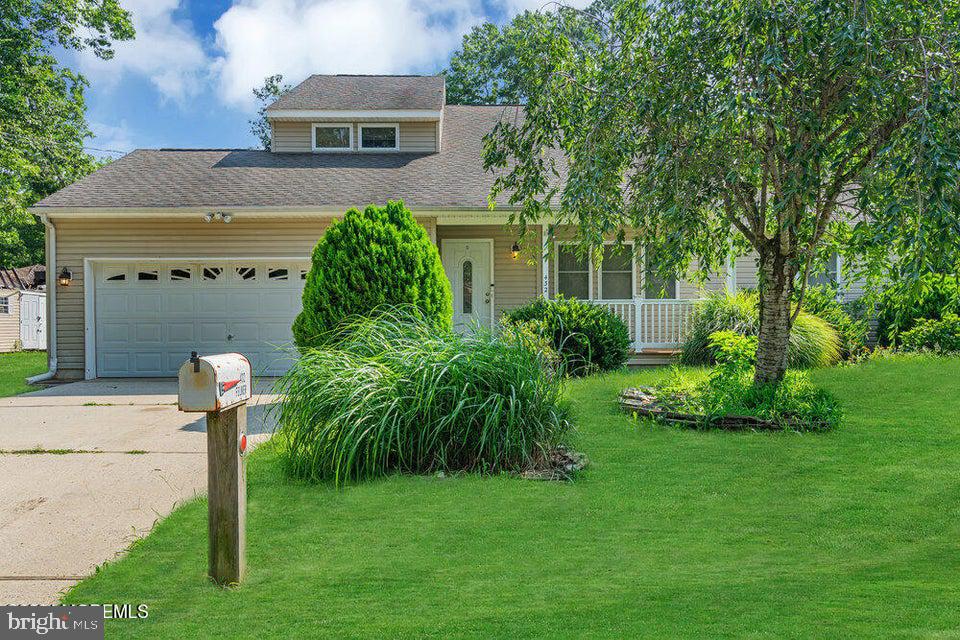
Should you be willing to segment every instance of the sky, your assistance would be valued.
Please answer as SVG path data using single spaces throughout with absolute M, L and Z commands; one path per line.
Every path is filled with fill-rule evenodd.
M 470 28 L 487 20 L 502 24 L 523 10 L 550 7 L 546 0 L 120 0 L 132 15 L 137 34 L 133 41 L 116 43 L 114 59 L 103 62 L 88 52 L 61 53 L 63 63 L 83 73 L 90 83 L 86 93 L 88 123 L 95 137 L 86 142 L 93 155 L 117 157 L 136 148 L 186 147 L 191 148 L 245 148 L 257 145 L 247 125 L 258 107 L 251 93 L 269 74 L 282 73 L 286 82 L 295 84 L 313 73 L 432 74 L 441 71 Z M 586 5 L 578 0 L 565 0 L 564 4 Z

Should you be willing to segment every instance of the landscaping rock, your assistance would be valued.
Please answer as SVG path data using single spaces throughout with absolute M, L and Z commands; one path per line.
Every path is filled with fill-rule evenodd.
M 588 462 L 584 454 L 568 450 L 565 446 L 558 446 L 550 452 L 546 458 L 538 463 L 533 467 L 522 472 L 520 477 L 533 480 L 571 480 L 576 473 L 585 468 Z

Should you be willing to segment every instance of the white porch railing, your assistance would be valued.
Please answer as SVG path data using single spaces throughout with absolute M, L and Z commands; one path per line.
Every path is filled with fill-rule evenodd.
M 687 324 L 692 314 L 696 300 L 656 299 L 647 299 L 637 298 L 633 300 L 591 300 L 590 303 L 605 307 L 625 322 L 629 330 L 634 349 L 638 353 L 646 349 L 669 349 L 679 347 Z

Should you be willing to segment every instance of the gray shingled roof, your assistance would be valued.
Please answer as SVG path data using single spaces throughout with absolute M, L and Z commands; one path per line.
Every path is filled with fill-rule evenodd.
M 360 206 L 401 198 L 410 207 L 485 208 L 494 176 L 481 167 L 481 141 L 501 117 L 515 118 L 516 107 L 488 106 L 446 106 L 444 113 L 441 152 L 428 154 L 394 153 L 334 154 L 278 153 L 250 150 L 137 150 L 111 163 L 92 174 L 38 202 L 36 208 L 57 207 L 218 207 L 273 206 L 282 207 Z
M 431 110 L 438 111 L 443 108 L 445 99 L 444 91 L 445 83 L 443 76 L 369 76 L 347 75 L 312 75 L 269 106 L 267 111 L 286 110 Z

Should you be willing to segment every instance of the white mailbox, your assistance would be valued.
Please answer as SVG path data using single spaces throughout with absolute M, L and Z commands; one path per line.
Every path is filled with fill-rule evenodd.
M 252 388 L 252 368 L 246 357 L 238 353 L 216 354 L 202 357 L 193 352 L 189 361 L 182 365 L 179 371 L 179 410 L 186 412 L 211 412 L 220 411 L 245 402 L 251 398 Z

